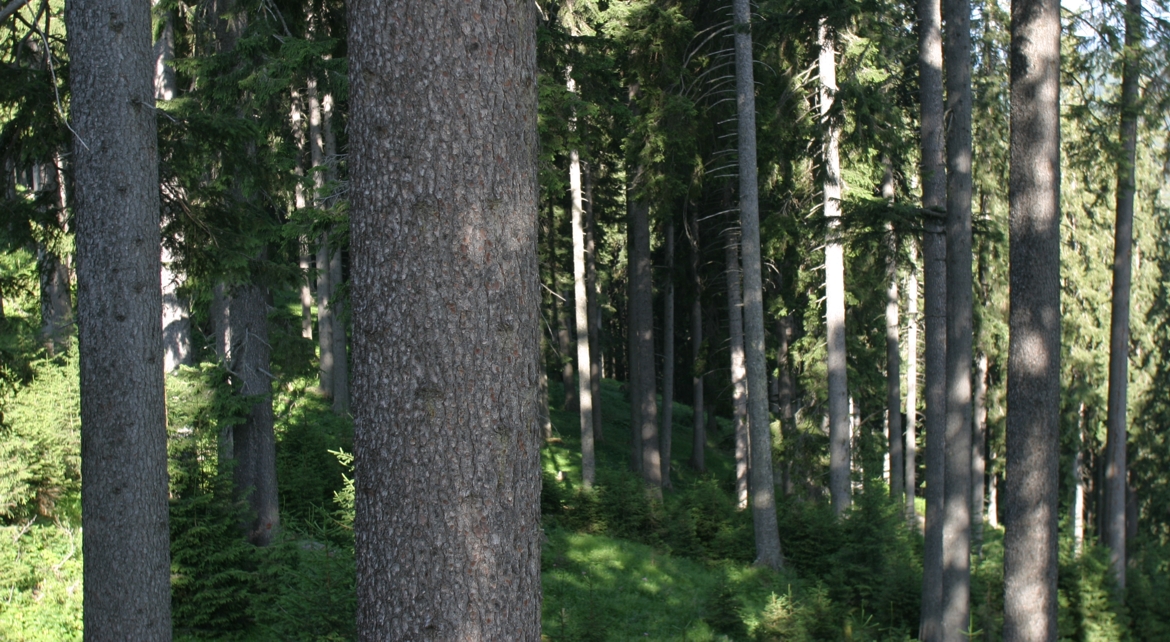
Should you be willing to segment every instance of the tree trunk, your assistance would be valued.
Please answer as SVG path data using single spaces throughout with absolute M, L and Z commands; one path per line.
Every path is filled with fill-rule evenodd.
M 832 111 L 837 89 L 834 38 L 823 19 L 819 28 L 820 117 L 824 135 L 824 160 L 823 205 L 824 213 L 830 224 L 825 249 L 826 291 L 826 313 L 830 471 L 830 493 L 833 510 L 840 517 L 851 503 L 850 460 L 851 442 L 846 364 L 844 267 L 843 248 L 838 233 L 842 184 L 838 151 L 839 126 L 833 119 Z
M 1004 563 L 1005 599 L 1004 637 L 1008 642 L 1056 639 L 1057 633 L 1057 553 L 1060 373 L 1060 160 L 1059 101 L 1061 20 L 1057 0 L 1013 0 L 1011 8 L 1011 172 L 1009 184 L 1010 309 L 1007 408 Z
M 297 211 L 307 208 L 307 200 L 303 183 L 304 175 L 304 161 L 308 143 L 305 129 L 303 99 L 297 89 L 291 91 L 291 124 L 296 151 L 294 174 L 298 178 L 294 190 L 294 206 Z M 312 322 L 312 314 L 313 292 L 310 284 L 311 264 L 311 256 L 307 239 L 302 237 L 299 243 L 300 247 L 298 266 L 303 277 L 299 289 L 300 293 L 302 325 L 302 337 L 309 340 L 313 339 Z
M 473 5 L 449 0 L 382 3 L 355 0 L 348 5 L 351 97 L 350 135 L 354 343 L 357 629 L 359 639 L 540 640 L 540 448 L 535 399 L 538 390 L 539 286 L 537 255 L 535 7 L 519 0 Z
M 603 438 L 602 411 L 601 402 L 602 354 L 600 338 L 601 316 L 597 283 L 596 257 L 595 250 L 596 224 L 593 210 L 592 187 L 592 173 L 588 162 L 585 167 L 586 225 L 585 249 L 587 301 L 589 322 L 588 327 L 588 340 L 590 348 L 590 379 L 593 428 L 593 437 L 595 442 L 601 442 Z
M 972 522 L 972 542 L 976 553 L 981 555 L 985 501 L 985 485 L 986 467 L 985 454 L 987 447 L 987 382 L 989 362 L 986 352 L 981 351 L 976 359 L 972 450 L 971 451 L 971 469 L 972 491 L 971 508 Z
M 1071 472 L 1073 491 L 1073 500 L 1071 504 L 1071 520 L 1073 535 L 1073 555 L 1079 557 L 1083 550 L 1085 497 L 1083 471 L 1083 458 L 1084 442 L 1087 414 L 1083 400 L 1078 407 L 1078 422 L 1073 463 Z
M 970 0 L 945 0 L 945 44 L 946 112 L 949 117 L 946 130 L 947 185 L 946 259 L 946 304 L 947 324 L 946 351 L 947 385 L 943 544 L 944 590 L 943 639 L 949 642 L 963 642 L 970 625 L 970 589 L 972 433 L 972 377 L 971 373 L 973 334 L 972 173 Z
M 906 279 L 907 316 L 906 365 L 906 410 L 904 466 L 905 464 L 904 483 L 906 507 L 905 512 L 911 524 L 917 526 L 918 520 L 915 503 L 917 484 L 916 478 L 917 440 L 916 430 L 917 425 L 918 371 L 918 287 L 917 244 L 912 239 L 909 244 L 910 260 L 910 271 Z
M 887 428 L 890 492 L 894 501 L 900 501 L 904 492 L 904 456 L 901 417 L 901 367 L 899 297 L 897 278 L 897 263 L 898 241 L 891 224 L 887 228 L 887 260 L 886 269 L 887 289 L 886 320 L 887 386 Z M 894 202 L 895 193 L 892 166 L 888 156 L 883 156 L 884 175 L 881 190 L 883 198 L 890 204 Z
M 591 377 L 592 373 L 589 339 L 589 324 L 586 270 L 586 224 L 583 203 L 581 179 L 581 167 L 578 151 L 574 149 L 570 153 L 570 187 L 572 202 L 572 236 L 574 279 L 574 305 L 576 329 L 576 347 L 578 370 L 579 418 L 582 454 L 582 478 L 584 487 L 591 488 L 595 480 L 594 429 Z M 571 78 L 570 91 L 574 90 Z
M 331 333 L 333 366 L 332 375 L 332 384 L 333 412 L 340 415 L 348 414 L 350 401 L 349 390 L 349 369 L 347 347 L 347 330 L 345 322 L 345 315 L 339 312 L 344 308 L 343 299 L 339 294 L 344 282 L 342 259 L 342 247 L 330 248 L 329 265 L 330 300 L 332 329 Z M 324 163 L 326 184 L 331 185 L 337 180 L 335 160 L 337 156 L 337 150 L 332 120 L 333 108 L 333 98 L 331 94 L 326 94 L 321 101 L 323 135 L 325 147 Z M 323 204 L 328 205 L 327 200 L 323 200 Z
M 923 245 L 925 326 L 924 364 L 925 398 L 925 492 L 926 504 L 923 561 L 924 566 L 920 632 L 922 642 L 936 642 L 942 639 L 944 477 L 945 457 L 946 381 L 946 241 L 942 224 L 946 203 L 946 166 L 944 142 L 943 61 L 940 0 L 919 0 L 917 9 L 919 24 L 919 66 L 921 114 L 922 200 L 924 215 Z
M 237 289 L 232 299 L 232 354 L 231 369 L 239 381 L 239 395 L 255 398 L 244 422 L 234 427 L 233 439 L 235 488 L 238 498 L 246 501 L 250 511 L 244 525 L 249 541 L 259 546 L 266 546 L 272 542 L 279 528 L 274 427 L 271 390 L 272 376 L 268 371 L 271 348 L 268 342 L 267 319 L 268 289 L 250 283 Z
M 232 332 L 231 317 L 231 294 L 226 284 L 222 282 L 217 282 L 213 289 L 210 314 L 212 323 L 215 342 L 215 349 L 218 360 L 224 364 L 229 364 L 231 360 Z
M 162 365 L 160 220 L 156 117 L 153 104 L 150 2 L 146 1 L 97 0 L 66 6 L 71 99 L 70 120 L 76 138 L 73 147 L 75 197 L 80 359 L 84 630 L 87 640 L 171 640 L 166 414 Z
M 772 467 L 772 438 L 768 405 L 758 193 L 756 149 L 754 61 L 750 25 L 750 0 L 733 0 L 734 21 L 737 27 L 735 37 L 737 101 L 739 199 L 744 286 L 744 336 L 747 372 L 751 463 L 751 493 L 757 557 L 754 563 L 776 569 L 783 565 L 776 519 L 775 488 Z
M 649 216 L 649 206 L 640 200 L 631 203 L 630 237 L 631 241 L 630 266 L 629 332 L 631 337 L 630 373 L 631 407 L 636 413 L 634 448 L 640 448 L 639 464 L 643 478 L 652 496 L 661 496 L 661 466 L 658 437 L 654 340 L 653 335 L 653 306 Z
M 329 239 L 328 233 L 322 233 L 319 238 L 316 256 L 319 364 L 319 385 L 321 393 L 331 398 L 333 394 L 335 364 L 333 331 L 334 331 Z M 314 207 L 321 208 L 326 181 L 324 129 L 322 125 L 323 116 L 315 77 L 309 77 L 306 94 L 309 111 L 309 144 L 314 183 Z
M 1122 72 L 1122 96 L 1120 134 L 1123 154 L 1118 163 L 1110 345 L 1105 488 L 1105 540 L 1110 556 L 1110 566 L 1119 588 L 1124 589 L 1126 584 L 1126 535 L 1127 423 L 1127 400 L 1132 251 L 1137 133 L 1140 92 L 1139 50 L 1143 41 L 1141 0 L 1127 0 L 1125 19 L 1126 24 L 1125 49 Z
M 688 221 L 691 256 L 691 269 L 694 291 L 691 310 L 692 376 L 693 393 L 692 440 L 692 453 L 689 465 L 697 472 L 706 472 L 705 456 L 706 440 L 705 394 L 704 383 L 707 362 L 703 329 L 703 312 L 701 300 L 702 282 L 700 271 L 701 259 L 701 250 L 697 209 L 691 211 Z
M 728 307 L 731 384 L 733 388 L 733 417 L 735 452 L 736 503 L 739 510 L 748 508 L 749 488 L 749 450 L 750 446 L 746 370 L 743 340 L 742 296 L 738 246 L 738 229 L 728 229 L 725 252 Z
M 54 203 L 46 214 L 47 242 L 37 244 L 37 262 L 40 290 L 40 306 L 42 322 L 41 339 L 49 354 L 64 352 L 69 348 L 73 331 L 73 310 L 71 294 L 69 256 L 62 251 L 62 240 L 68 232 L 67 217 L 67 199 L 63 167 L 63 160 L 59 154 L 55 154 L 52 162 L 37 167 L 33 178 L 40 177 L 34 186 L 35 191 L 52 193 Z
M 674 369 L 674 306 L 675 302 L 674 275 L 675 223 L 672 219 L 667 223 L 665 252 L 667 262 L 663 317 L 663 341 L 662 408 L 661 446 L 662 486 L 667 489 L 672 487 L 670 476 L 672 449 L 673 425 Z
M 778 334 L 779 341 L 777 358 L 778 362 L 778 402 L 781 419 L 781 432 L 786 442 L 794 438 L 797 434 L 792 400 L 795 394 L 789 359 L 789 346 L 793 336 L 793 323 L 791 313 L 781 316 L 779 321 Z M 792 472 L 794 455 L 791 444 L 785 444 L 787 455 L 783 463 L 782 488 L 786 496 L 792 495 L 793 490 Z

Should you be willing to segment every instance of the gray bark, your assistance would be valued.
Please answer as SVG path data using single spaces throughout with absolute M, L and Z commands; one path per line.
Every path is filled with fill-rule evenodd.
M 271 389 L 272 375 L 268 372 L 271 348 L 268 342 L 267 320 L 268 296 L 267 288 L 251 284 L 237 288 L 231 302 L 232 347 L 231 371 L 237 379 L 241 396 L 256 397 L 243 424 L 235 425 L 233 433 L 234 480 L 237 497 L 246 499 L 249 510 L 244 526 L 249 541 L 259 546 L 266 546 L 272 542 L 279 529 L 274 427 Z
M 1060 160 L 1059 101 L 1061 20 L 1057 0 L 1013 0 L 1011 8 L 1010 83 L 1011 125 L 1009 199 L 1010 295 L 1006 446 L 1004 567 L 1005 595 L 1004 639 L 1008 642 L 1052 640 L 1057 637 L 1057 554 L 1060 370 Z
M 592 371 L 592 361 L 590 353 L 588 301 L 586 271 L 586 225 L 581 182 L 581 167 L 578 151 L 574 149 L 570 153 L 570 186 L 572 205 L 572 237 L 574 280 L 574 305 L 576 332 L 576 349 L 578 368 L 579 421 L 581 434 L 583 484 L 587 489 L 593 485 L 595 478 L 595 469 Z
M 899 502 L 904 492 L 904 454 L 901 418 L 901 365 L 899 297 L 897 277 L 897 261 L 898 239 L 890 224 L 887 230 L 887 262 L 886 266 L 887 300 L 885 313 L 886 329 L 887 374 L 887 432 L 891 498 Z M 895 196 L 892 166 L 888 156 L 883 156 L 884 175 L 881 187 L 882 197 L 892 204 Z
M 173 12 L 167 11 L 162 14 L 161 19 L 162 24 L 158 39 L 154 43 L 153 47 L 154 69 L 155 100 L 172 100 L 177 94 L 177 87 L 175 74 L 172 64 L 175 46 L 174 37 Z M 159 0 L 151 0 L 152 7 L 157 6 Z
M 742 511 L 748 507 L 749 491 L 749 450 L 750 446 L 746 370 L 743 339 L 742 298 L 740 267 L 738 248 L 738 229 L 728 229 L 725 251 L 729 328 L 730 371 L 733 390 L 733 424 L 734 428 L 736 497 L 737 508 Z
M 973 433 L 971 456 L 971 470 L 972 492 L 971 507 L 972 523 L 972 539 L 974 551 L 981 556 L 985 502 L 985 487 L 986 465 L 985 454 L 987 447 L 987 381 L 989 364 L 987 353 L 981 350 L 975 362 Z
M 640 470 L 650 493 L 657 496 L 661 494 L 661 466 L 658 433 L 658 418 L 656 394 L 655 356 L 653 332 L 653 306 L 649 219 L 649 206 L 643 202 L 636 201 L 631 204 L 630 237 L 631 241 L 630 268 L 629 330 L 631 337 L 630 373 L 631 407 L 635 409 L 635 448 L 640 450 Z
M 844 267 L 843 247 L 837 233 L 842 185 L 838 150 L 839 126 L 830 115 L 837 91 L 835 52 L 835 44 L 831 33 L 823 19 L 819 28 L 820 115 L 824 134 L 824 159 L 823 206 L 824 214 L 829 220 L 829 230 L 825 245 L 826 311 L 830 469 L 830 493 L 833 510 L 840 517 L 851 503 L 850 457 L 851 443 L 846 364 Z
M 910 271 L 906 279 L 907 319 L 906 360 L 906 412 L 904 466 L 905 512 L 911 524 L 917 525 L 918 519 L 915 503 L 917 484 L 916 475 L 917 443 L 918 355 L 918 317 L 919 313 L 918 290 L 917 243 L 912 240 L 909 245 L 910 259 Z
M 593 211 L 592 190 L 592 173 L 587 163 L 585 169 L 586 219 L 586 247 L 585 247 L 587 300 L 589 320 L 588 333 L 588 340 L 590 347 L 590 377 L 593 429 L 594 442 L 602 442 L 603 434 L 601 397 L 602 355 L 600 339 L 601 321 L 596 264 L 595 246 L 596 224 Z
M 735 42 L 737 103 L 739 198 L 744 294 L 744 337 L 747 372 L 751 463 L 751 496 L 757 555 L 756 564 L 776 569 L 783 565 L 778 533 L 775 503 L 775 486 L 772 468 L 772 439 L 768 404 L 758 194 L 756 148 L 754 63 L 750 25 L 750 0 L 733 0 L 734 21 L 736 26 Z
M 335 413 L 341 415 L 348 414 L 350 401 L 349 388 L 349 370 L 345 316 L 342 312 L 344 299 L 339 295 L 344 281 L 342 261 L 342 247 L 330 248 L 329 265 L 330 300 L 332 329 L 331 333 L 333 366 L 332 379 L 332 408 Z M 321 104 L 326 173 L 325 178 L 328 186 L 336 181 L 336 165 L 337 149 L 332 119 L 333 109 L 333 96 L 327 93 L 322 99 Z
M 942 639 L 944 473 L 945 459 L 946 371 L 946 241 L 942 224 L 946 202 L 946 167 L 944 141 L 943 81 L 943 62 L 940 0 L 919 0 L 917 10 L 919 25 L 919 65 L 921 116 L 922 202 L 925 213 L 923 242 L 925 329 L 924 351 L 925 411 L 924 415 L 925 443 L 925 491 L 926 505 L 923 561 L 924 565 L 921 616 L 919 636 L 923 642 L 936 642 Z
M 358 640 L 540 640 L 540 436 L 537 427 L 539 304 L 537 237 L 535 7 L 519 0 L 471 5 L 450 0 L 383 3 L 356 0 L 348 5 L 351 97 L 350 137 L 356 506 L 355 531 Z
M 1125 50 L 1122 73 L 1122 96 L 1120 134 L 1123 154 L 1118 162 L 1110 346 L 1108 403 L 1107 408 L 1107 440 L 1105 458 L 1105 542 L 1109 550 L 1110 566 L 1119 587 L 1124 590 L 1126 583 L 1126 536 L 1127 422 L 1127 404 L 1130 304 L 1132 272 L 1132 248 L 1136 163 L 1137 123 L 1139 112 L 1140 86 L 1138 48 L 1142 46 L 1143 34 L 1141 0 L 1127 0 Z
M 943 542 L 944 586 L 943 639 L 949 642 L 963 642 L 970 627 L 970 566 L 972 438 L 973 279 L 972 270 L 972 177 L 970 0 L 945 0 L 945 45 L 946 111 L 948 118 L 946 132 L 947 184 L 946 259 L 946 313 L 947 317 L 946 358 L 947 379 Z
M 663 317 L 663 340 L 662 413 L 660 439 L 661 461 L 662 471 L 661 476 L 663 488 L 672 488 L 670 476 L 671 465 L 673 430 L 674 363 L 674 313 L 675 299 L 674 276 L 675 225 L 672 219 L 667 225 L 665 250 L 667 262 Z
M 156 116 L 154 111 L 150 3 L 146 0 L 98 0 L 66 6 L 69 58 L 74 162 L 80 359 L 84 603 L 83 623 L 87 640 L 171 640 L 166 421 L 162 360 L 159 191 Z
M 1078 422 L 1071 476 L 1073 489 L 1073 499 L 1071 507 L 1071 521 L 1073 532 L 1073 551 L 1075 556 L 1079 556 L 1083 551 L 1085 498 L 1083 453 L 1087 414 L 1085 405 L 1083 401 L 1079 404 L 1078 417 Z
M 688 220 L 691 257 L 691 269 L 694 291 L 691 310 L 692 376 L 693 393 L 692 450 L 690 465 L 696 472 L 705 472 L 706 425 L 704 392 L 704 384 L 706 364 L 705 360 L 703 322 L 703 312 L 701 300 L 702 284 L 700 269 L 701 259 L 700 254 L 701 250 L 697 210 L 692 210 Z
M 231 321 L 231 294 L 225 283 L 219 282 L 213 287 L 213 294 L 210 306 L 210 315 L 212 323 L 215 342 L 215 349 L 218 360 L 226 365 L 231 359 L 232 334 Z

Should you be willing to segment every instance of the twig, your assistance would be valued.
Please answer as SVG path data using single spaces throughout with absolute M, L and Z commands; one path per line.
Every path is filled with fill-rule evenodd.
M 29 2 L 29 0 L 14 0 L 0 10 L 0 21 L 1 23 Z

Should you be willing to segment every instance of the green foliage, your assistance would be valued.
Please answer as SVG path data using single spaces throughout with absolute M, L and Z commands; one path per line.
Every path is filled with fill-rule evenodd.
M 42 360 L 33 364 L 34 377 L 31 383 L 19 390 L 5 408 L 4 424 L 0 426 L 0 519 L 16 521 L 28 519 L 36 515 L 52 518 L 56 515 L 55 504 L 64 498 L 77 497 L 80 491 L 80 439 L 78 365 L 76 350 L 72 350 L 57 360 Z
M 302 523 L 316 518 L 320 511 L 329 512 L 333 509 L 335 494 L 343 490 L 343 464 L 333 451 L 346 450 L 352 451 L 352 421 L 347 417 L 341 417 L 332 412 L 329 400 L 309 390 L 309 380 L 297 379 L 274 398 L 274 411 L 277 416 L 277 474 L 282 515 Z
M 63 522 L 52 523 L 42 520 L 0 527 L 0 639 L 33 642 L 62 642 L 82 639 L 82 585 L 81 532 L 79 526 Z

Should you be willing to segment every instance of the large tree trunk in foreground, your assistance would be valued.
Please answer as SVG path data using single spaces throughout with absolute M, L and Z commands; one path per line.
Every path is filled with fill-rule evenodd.
M 830 471 L 830 493 L 833 510 L 840 517 L 851 503 L 850 457 L 851 442 L 846 363 L 844 265 L 843 246 L 838 236 L 837 228 L 841 210 L 842 183 L 838 153 L 839 125 L 833 121 L 831 113 L 837 90 L 834 39 L 823 19 L 819 28 L 820 115 L 824 132 L 824 165 L 823 202 L 824 215 L 829 219 L 829 230 L 825 248 L 826 308 Z
M 271 389 L 272 376 L 268 370 L 271 361 L 267 327 L 268 291 L 262 286 L 250 284 L 236 289 L 231 304 L 232 344 L 231 370 L 238 379 L 239 392 L 242 396 L 255 398 L 243 423 L 235 426 L 233 431 L 234 481 L 238 497 L 247 502 L 249 513 L 244 524 L 248 539 L 256 545 L 265 546 L 271 543 L 279 528 L 274 426 Z
M 162 356 L 159 207 L 156 119 L 153 103 L 150 4 L 148 0 L 97 0 L 68 5 L 71 106 L 76 199 L 81 409 L 84 628 L 87 641 L 171 640 L 166 424 Z
M 973 331 L 972 220 L 972 146 L 971 123 L 972 100 L 971 81 L 970 0 L 945 0 L 946 33 L 945 38 L 946 98 L 947 214 L 946 232 L 947 278 L 947 340 L 946 357 L 947 379 L 945 469 L 945 515 L 943 527 L 944 601 L 944 639 L 951 642 L 963 642 L 970 624 L 970 564 L 972 393 L 971 374 Z
M 1057 635 L 1057 552 L 1060 376 L 1060 158 L 1059 101 L 1061 20 L 1057 0 L 1013 0 L 1011 8 L 1011 170 L 1009 189 L 1010 296 L 1006 447 L 1004 566 L 1005 596 L 1004 638 L 1007 642 L 1054 640 Z
M 755 119 L 755 89 L 749 0 L 734 0 L 736 75 L 737 96 L 739 203 L 741 227 L 741 244 L 744 275 L 744 328 L 747 372 L 751 463 L 751 496 L 757 556 L 754 563 L 776 569 L 783 564 L 776 520 L 775 489 L 772 468 L 772 440 L 768 404 L 759 217 Z
M 917 10 L 919 22 L 919 59 L 921 115 L 922 201 L 925 219 L 923 241 L 925 328 L 924 365 L 925 397 L 925 491 L 926 505 L 923 562 L 924 566 L 920 632 L 922 642 L 936 642 L 942 639 L 944 475 L 945 458 L 946 356 L 946 245 L 942 223 L 946 202 L 946 184 L 943 119 L 943 62 L 940 0 L 919 0 Z
M 350 145 L 353 278 L 357 629 L 360 640 L 513 640 L 533 642 L 540 640 L 540 436 L 537 430 L 539 289 L 537 255 L 535 7 L 519 0 L 471 5 L 450 0 L 415 0 L 388 4 L 357 0 L 349 4 L 351 108 Z
M 1111 569 L 1119 587 L 1124 590 L 1126 583 L 1126 549 L 1127 401 L 1133 222 L 1136 166 L 1137 126 L 1140 94 L 1138 49 L 1142 44 L 1143 37 L 1141 0 L 1127 0 L 1126 15 L 1126 46 L 1122 72 L 1121 139 L 1123 154 L 1118 163 L 1110 347 L 1106 454 L 1104 540 L 1109 549 Z

